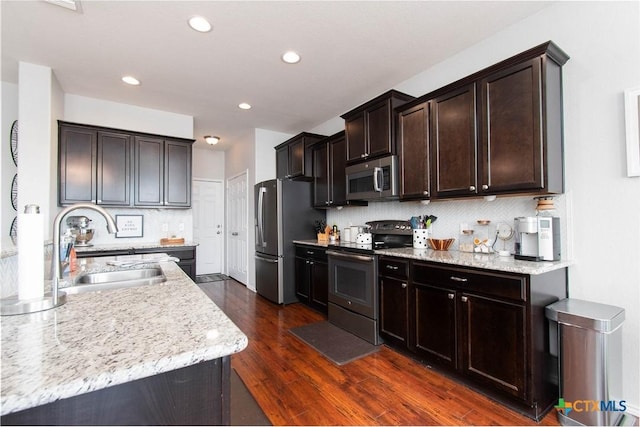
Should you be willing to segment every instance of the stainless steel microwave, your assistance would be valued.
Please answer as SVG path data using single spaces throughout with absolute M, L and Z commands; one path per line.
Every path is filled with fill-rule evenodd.
M 398 163 L 397 156 L 393 155 L 383 158 L 353 165 L 346 168 L 347 193 L 347 200 L 370 200 L 391 199 L 398 198 Z

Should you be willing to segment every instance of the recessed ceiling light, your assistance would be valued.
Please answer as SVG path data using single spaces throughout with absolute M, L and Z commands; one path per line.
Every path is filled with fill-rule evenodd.
M 300 55 L 293 51 L 288 51 L 283 54 L 281 58 L 285 63 L 292 64 L 298 63 L 301 60 Z
M 194 16 L 188 20 L 189 26 L 196 31 L 205 33 L 211 31 L 212 27 L 211 25 L 206 18 L 199 16 Z
M 122 81 L 130 85 L 140 85 L 140 81 L 134 77 L 130 76 L 124 76 L 123 78 L 122 76 Z
M 239 108 L 244 110 L 248 110 L 252 108 L 250 104 L 246 103 L 243 102 L 238 105 Z
M 47 2 L 51 4 L 59 6 L 75 11 L 80 11 L 80 5 L 79 0 L 44 0 Z
M 207 143 L 211 145 L 215 145 L 216 144 L 220 141 L 220 137 L 216 136 L 205 136 L 204 138 Z

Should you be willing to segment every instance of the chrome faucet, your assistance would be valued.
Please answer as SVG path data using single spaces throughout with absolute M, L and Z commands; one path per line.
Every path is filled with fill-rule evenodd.
M 113 234 L 117 232 L 118 228 L 112 216 L 103 208 L 94 204 L 88 203 L 78 203 L 67 207 L 58 213 L 54 220 L 53 227 L 53 248 L 52 263 L 53 267 L 52 280 L 52 297 L 54 306 L 59 304 L 59 294 L 58 290 L 59 282 L 62 278 L 62 267 L 60 257 L 60 230 L 63 217 L 67 215 L 70 212 L 77 209 L 86 209 L 93 210 L 101 214 L 105 219 L 107 223 L 108 233 Z

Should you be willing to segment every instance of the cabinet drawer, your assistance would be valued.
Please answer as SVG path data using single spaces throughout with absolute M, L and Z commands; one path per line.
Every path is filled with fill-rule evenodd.
M 409 269 L 409 264 L 408 260 L 404 260 L 396 258 L 391 258 L 381 257 L 379 263 L 379 275 L 399 278 L 401 279 L 405 279 L 408 277 Z
M 326 248 L 307 246 L 300 246 L 296 245 L 296 256 L 303 258 L 310 258 L 322 260 L 327 260 L 326 253 Z
M 526 301 L 526 281 L 524 277 L 496 272 L 481 272 L 459 268 L 444 268 L 416 262 L 412 264 L 412 280 L 416 283 L 426 284 L 458 289 L 467 292 L 473 292 L 490 296 L 510 299 L 520 301 Z

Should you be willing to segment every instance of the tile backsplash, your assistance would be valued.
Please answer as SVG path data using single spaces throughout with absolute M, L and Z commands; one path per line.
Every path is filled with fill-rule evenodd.
M 333 209 L 327 211 L 327 225 L 337 225 L 339 229 L 352 225 L 364 225 L 367 221 L 380 220 L 409 220 L 412 216 L 427 215 L 434 215 L 439 218 L 433 225 L 432 233 L 435 238 L 455 238 L 459 241 L 460 233 L 460 224 L 466 224 L 479 231 L 477 220 L 490 220 L 489 235 L 492 240 L 495 236 L 496 225 L 501 222 L 505 222 L 513 227 L 515 217 L 526 216 L 535 216 L 537 201 L 531 196 L 521 197 L 498 197 L 492 202 L 481 199 L 433 201 L 425 205 L 419 202 L 371 202 L 365 207 L 346 207 L 341 210 Z M 552 215 L 560 217 L 561 225 L 561 245 L 563 258 L 570 258 L 570 222 L 568 212 L 570 195 L 564 194 L 554 197 L 555 211 Z M 513 251 L 515 238 L 506 242 L 505 249 Z M 496 249 L 502 249 L 502 242 L 497 242 Z M 453 248 L 458 248 L 455 242 Z

